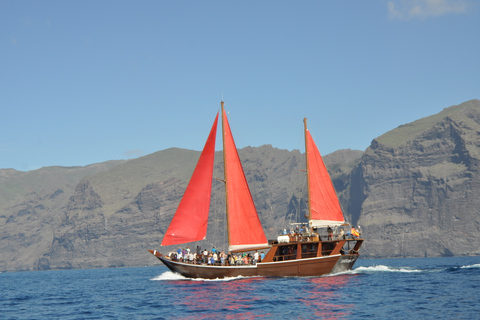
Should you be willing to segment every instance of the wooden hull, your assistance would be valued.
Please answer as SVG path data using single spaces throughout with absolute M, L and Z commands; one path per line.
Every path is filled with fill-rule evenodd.
M 316 242 L 306 242 L 292 243 L 284 245 L 274 245 L 263 261 L 254 265 L 227 266 L 200 264 L 186 263 L 179 261 L 173 260 L 155 251 L 148 250 L 168 267 L 171 271 L 182 275 L 189 278 L 214 279 L 221 278 L 242 276 L 247 277 L 257 276 L 264 277 L 288 277 L 319 276 L 351 270 L 358 257 L 358 250 L 364 240 L 355 241 L 356 245 L 352 252 L 340 252 L 347 240 L 340 241 Z M 303 254 L 308 254 L 308 251 L 300 253 L 304 245 L 317 247 L 319 252 L 311 257 L 303 256 Z M 329 255 L 323 255 L 320 248 L 330 248 Z M 293 249 L 299 249 L 291 255 L 291 251 L 287 252 L 287 249 Z
M 341 255 L 330 256 L 307 259 L 300 259 L 287 261 L 259 263 L 255 265 L 237 266 L 214 266 L 203 264 L 199 265 L 173 261 L 168 258 L 162 257 L 157 257 L 173 272 L 178 273 L 186 277 L 191 278 L 212 279 L 243 276 L 248 277 L 254 276 L 269 277 L 313 276 L 319 276 L 331 273 Z
M 340 255 L 334 255 L 332 256 L 328 256 L 294 260 L 275 262 L 266 262 L 257 264 L 259 272 L 259 275 L 264 276 L 288 277 L 293 276 L 320 276 L 330 273 L 340 257 Z

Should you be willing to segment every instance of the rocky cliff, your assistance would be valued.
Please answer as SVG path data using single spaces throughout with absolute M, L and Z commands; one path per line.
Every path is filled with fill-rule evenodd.
M 480 158 L 480 100 L 473 100 L 445 109 L 437 115 L 421 119 L 393 130 L 373 140 L 350 176 L 350 183 L 348 211 L 352 218 L 353 223 L 361 226 L 367 239 L 363 252 L 366 256 L 401 257 L 417 257 L 463 255 L 480 255 L 480 249 Z

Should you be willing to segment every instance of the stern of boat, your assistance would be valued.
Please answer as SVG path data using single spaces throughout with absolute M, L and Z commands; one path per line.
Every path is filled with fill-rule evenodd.
M 348 271 L 352 269 L 359 256 L 359 252 L 360 248 L 362 245 L 364 240 L 362 239 L 356 239 L 355 241 L 349 240 L 348 239 L 349 243 L 350 241 L 354 243 L 354 247 L 348 251 L 348 254 L 342 254 L 342 255 L 337 262 L 333 269 L 331 273 L 336 273 Z M 351 248 L 350 244 L 345 245 L 342 250 L 347 251 L 344 249 Z
M 351 254 L 347 255 L 342 255 L 338 260 L 331 272 L 332 274 L 335 273 L 343 272 L 348 271 L 352 269 L 359 256 L 358 254 L 349 255 Z

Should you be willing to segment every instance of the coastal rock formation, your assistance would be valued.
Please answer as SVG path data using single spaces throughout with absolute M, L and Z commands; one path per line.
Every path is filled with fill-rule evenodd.
M 421 119 L 393 130 L 373 140 L 370 147 L 366 150 L 359 163 L 352 171 L 348 211 L 352 216 L 352 222 L 362 227 L 365 237 L 364 254 L 373 257 L 418 257 L 462 255 L 480 255 L 480 249 L 480 170 L 480 100 L 474 100 L 445 109 L 439 114 Z

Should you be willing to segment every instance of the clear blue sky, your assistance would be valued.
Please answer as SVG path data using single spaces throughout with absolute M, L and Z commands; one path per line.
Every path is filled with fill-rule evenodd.
M 272 145 L 277 148 L 304 151 L 302 118 L 307 117 L 310 129 L 323 155 L 345 148 L 365 150 L 374 138 L 401 125 L 439 112 L 444 108 L 480 97 L 480 2 L 469 0 L 274 1 L 5 1 L 0 1 L 0 167 L 25 171 L 53 165 L 69 166 L 86 165 L 109 160 L 134 158 L 172 147 L 201 150 L 223 96 L 238 147 Z

